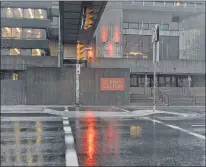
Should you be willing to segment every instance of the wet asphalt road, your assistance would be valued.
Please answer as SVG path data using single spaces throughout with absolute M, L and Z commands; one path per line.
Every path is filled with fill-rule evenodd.
M 76 147 L 80 166 L 151 166 L 192 166 L 196 165 L 201 166 L 205 165 L 205 140 L 202 140 L 190 135 L 157 123 L 146 120 L 134 119 L 129 118 L 125 119 L 111 119 L 85 118 L 76 120 L 71 119 L 70 122 L 76 142 Z
M 91 108 L 80 108 L 88 112 L 87 117 L 81 118 L 68 118 L 70 126 L 72 130 L 72 135 L 75 140 L 75 145 L 79 166 L 205 166 L 205 140 L 191 135 L 176 129 L 171 128 L 159 123 L 155 123 L 150 120 L 136 117 L 132 118 L 124 118 L 120 117 L 112 118 L 102 118 L 92 117 L 92 113 Z M 37 113 L 31 114 L 12 114 L 11 113 L 1 115 L 5 118 L 1 122 L 1 166 L 65 166 L 66 162 L 65 153 L 66 148 L 65 143 L 65 136 L 62 118 L 48 114 L 41 114 Z M 201 135 L 205 135 L 205 118 L 196 118 L 188 120 L 179 120 L 171 119 L 161 120 L 165 123 L 178 126 L 187 130 Z M 157 115 L 150 118 L 159 120 L 161 116 Z M 118 112 L 113 109 L 103 109 L 103 111 L 111 111 Z M 67 159 L 67 161 L 72 161 L 72 159 Z M 8 120 L 11 116 L 13 118 Z M 69 108 L 72 110 L 75 108 Z M 61 112 L 63 109 L 59 109 Z
M 65 166 L 65 144 L 63 128 L 62 120 L 61 119 L 46 121 L 49 119 L 40 114 L 35 114 L 39 116 L 38 120 L 33 120 L 33 117 L 29 116 L 27 117 L 27 121 L 21 121 L 20 117 L 16 116 L 16 121 L 1 121 L 1 166 L 58 166 Z M 24 114 L 25 116 L 29 114 Z

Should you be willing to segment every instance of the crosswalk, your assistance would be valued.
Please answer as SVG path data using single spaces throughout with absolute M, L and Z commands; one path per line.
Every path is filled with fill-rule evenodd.
M 27 117 L 27 120 L 21 121 L 17 121 L 18 119 L 17 117 L 15 121 L 1 121 L 1 165 L 4 166 L 47 166 L 45 165 L 54 166 L 65 166 L 65 139 L 62 120 L 60 121 L 46 121 L 46 119 L 32 120 L 32 118 Z

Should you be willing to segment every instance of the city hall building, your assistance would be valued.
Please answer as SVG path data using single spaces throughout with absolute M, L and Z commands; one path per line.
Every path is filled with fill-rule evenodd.
M 84 46 L 92 46 L 94 54 L 94 61 L 86 64 L 86 54 L 82 65 L 88 68 L 105 69 L 109 68 L 122 69 L 129 69 L 130 76 L 129 79 L 130 94 L 147 94 L 149 89 L 153 86 L 153 67 L 152 56 L 153 58 L 151 37 L 152 33 L 151 29 L 156 24 L 160 24 L 160 60 L 157 65 L 157 85 L 160 90 L 168 90 L 165 88 L 191 88 L 186 91 L 192 91 L 192 87 L 201 92 L 205 86 L 205 4 L 201 2 L 143 1 L 129 1 L 125 2 L 108 2 L 97 25 L 91 42 Z M 66 33 L 66 27 L 68 27 L 69 21 L 67 22 L 59 4 L 64 2 L 6 2 L 1 2 L 1 88 L 2 92 L 9 90 L 13 83 L 21 85 L 21 81 L 25 81 L 27 69 L 31 67 L 46 67 L 51 68 L 58 67 L 59 63 L 65 67 L 74 64 L 76 60 L 76 44 L 69 40 L 70 36 L 59 43 L 59 23 L 61 28 L 61 33 Z M 9 103 L 9 99 L 5 97 L 2 103 Z M 93 6 L 97 5 L 99 2 L 94 2 Z M 59 22 L 59 16 L 63 19 Z M 64 5 L 65 10 L 68 8 Z M 14 102 L 15 104 L 20 102 Z

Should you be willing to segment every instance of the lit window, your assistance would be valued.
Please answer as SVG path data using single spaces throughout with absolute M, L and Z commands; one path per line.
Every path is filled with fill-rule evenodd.
M 6 16 L 9 17 L 13 17 L 13 9 L 11 8 L 7 8 L 6 11 Z
M 32 34 L 32 38 L 41 38 L 41 34 L 40 29 L 34 29 Z
M 41 49 L 32 49 L 32 56 L 41 56 Z
M 21 8 L 14 8 L 14 13 L 13 11 L 14 17 L 18 18 L 22 18 L 23 16 L 23 9 Z
M 18 80 L 18 73 L 13 73 L 12 76 L 12 80 Z
M 38 19 L 46 19 L 46 10 L 40 9 L 35 9 L 35 18 Z
M 12 38 L 18 38 L 18 39 L 22 38 L 22 28 L 12 28 Z
M 12 49 L 10 49 L 10 55 L 20 55 L 20 49 L 14 48 Z
M 34 19 L 34 9 L 29 9 L 31 8 L 28 9 L 24 9 L 24 18 Z
M 12 37 L 11 28 L 7 27 L 3 27 L 2 30 L 2 37 L 7 38 L 8 38 Z
M 180 6 L 181 5 L 180 2 L 176 2 L 175 6 Z
M 23 30 L 23 38 L 28 39 L 32 39 L 32 34 L 33 30 L 32 29 L 28 29 L 26 28 L 24 29 Z

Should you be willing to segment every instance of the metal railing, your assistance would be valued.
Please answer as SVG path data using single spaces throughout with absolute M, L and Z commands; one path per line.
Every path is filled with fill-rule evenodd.
M 162 91 L 159 87 L 156 87 L 156 93 L 159 100 L 164 103 L 164 104 L 169 106 L 170 104 L 170 100 L 169 95 L 168 95 Z M 153 87 L 151 87 L 151 97 L 153 97 Z M 153 80 L 151 78 L 151 82 L 154 84 Z
M 181 86 L 182 90 L 182 94 L 186 96 L 188 96 L 188 98 L 192 100 L 194 106 L 195 104 L 196 106 L 196 99 L 195 95 L 194 95 L 189 87 L 185 87 L 182 82 L 178 79 L 178 82 Z

